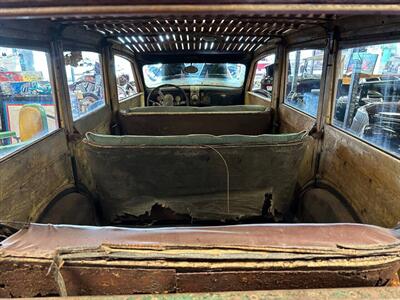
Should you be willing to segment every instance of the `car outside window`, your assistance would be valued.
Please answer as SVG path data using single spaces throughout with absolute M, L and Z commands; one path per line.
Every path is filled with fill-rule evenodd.
M 58 124 L 56 104 L 53 96 L 53 92 L 48 63 L 48 53 L 41 51 L 36 51 L 27 49 L 0 47 L 0 158 L 10 154 L 57 129 Z
M 286 95 L 284 103 L 305 113 L 315 118 L 317 114 L 320 91 L 320 84 L 322 72 L 323 60 L 323 50 L 315 49 L 307 49 L 305 50 L 296 50 L 289 53 L 287 85 L 286 88 Z
M 346 49 L 342 50 L 339 59 L 338 77 L 336 99 L 334 110 L 333 125 L 346 131 L 400 158 L 400 43 L 385 43 Z
M 272 94 L 273 82 L 274 68 L 275 58 L 275 54 L 271 54 L 264 57 L 257 62 L 254 77 L 252 88 L 252 91 L 261 94 L 271 100 Z
M 117 82 L 118 96 L 118 100 L 121 101 L 137 93 L 137 91 L 134 74 L 132 67 L 132 63 L 128 60 L 120 56 L 116 55 L 114 57 L 116 77 Z
M 96 110 L 101 107 L 105 106 L 104 91 L 104 85 L 100 54 L 94 52 L 82 51 L 68 51 L 64 53 L 65 65 L 69 91 L 73 120 L 76 120 Z

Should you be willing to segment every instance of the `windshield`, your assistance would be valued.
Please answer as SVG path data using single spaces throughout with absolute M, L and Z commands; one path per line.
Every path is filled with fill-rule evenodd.
M 163 84 L 188 85 L 200 85 L 215 86 L 234 87 L 238 88 L 243 86 L 245 76 L 246 66 L 242 64 L 220 63 L 179 63 L 175 64 L 153 64 L 143 66 L 144 82 L 149 89 Z

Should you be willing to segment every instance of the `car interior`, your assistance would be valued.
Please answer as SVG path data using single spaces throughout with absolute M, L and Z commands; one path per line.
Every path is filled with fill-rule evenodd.
M 165 1 L 73 1 L 13 1 L 0 7 L 0 297 L 24 297 L 199 293 L 241 291 L 399 286 L 400 252 L 400 84 L 400 58 L 399 9 L 388 3 L 373 6 L 322 1 L 314 7 L 308 3 L 279 4 L 262 1 L 233 1 L 169 3 Z

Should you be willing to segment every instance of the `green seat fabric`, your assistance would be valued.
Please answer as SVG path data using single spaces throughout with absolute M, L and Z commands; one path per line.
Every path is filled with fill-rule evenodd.
M 265 209 L 266 194 L 272 195 L 271 211 L 278 217 L 288 212 L 292 204 L 299 166 L 305 152 L 306 132 L 290 134 L 249 136 L 239 135 L 225 135 L 221 136 L 203 135 L 171 136 L 111 136 L 88 133 L 84 141 L 88 165 L 96 187 L 94 191 L 101 204 L 106 222 L 115 223 L 131 218 L 135 219 L 150 215 L 155 204 L 168 209 L 177 215 L 186 216 L 192 220 L 211 221 L 230 220 L 251 217 L 259 217 Z
M 265 111 L 266 107 L 259 105 L 232 105 L 228 106 L 212 106 L 202 107 L 180 106 L 156 106 L 140 107 L 130 108 L 128 112 L 141 113 L 161 113 L 165 112 L 170 113 L 183 113 L 187 112 L 190 113 L 197 112 L 195 113 L 208 112 L 256 112 Z
M 89 132 L 86 135 L 87 141 L 98 145 L 105 146 L 109 145 L 116 146 L 136 146 L 140 145 L 155 146 L 163 146 L 168 145 L 172 146 L 195 145 L 217 145 L 240 144 L 274 144 L 296 142 L 301 141 L 305 136 L 307 132 L 304 132 L 284 134 L 266 134 L 254 136 L 242 135 L 226 135 L 218 136 L 202 134 L 196 134 L 180 136 L 134 136 L 130 135 L 122 136 L 102 135 Z

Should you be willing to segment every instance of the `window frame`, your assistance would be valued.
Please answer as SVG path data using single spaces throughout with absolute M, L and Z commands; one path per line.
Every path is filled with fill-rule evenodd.
M 307 45 L 300 47 L 292 47 L 286 48 L 285 59 L 285 69 L 283 73 L 284 77 L 283 84 L 284 82 L 283 91 L 283 95 L 282 99 L 281 104 L 288 108 L 292 109 L 301 114 L 314 120 L 318 120 L 320 108 L 324 99 L 323 98 L 324 96 L 321 89 L 324 84 L 323 70 L 326 63 L 325 59 L 326 55 L 326 47 L 320 45 L 316 45 L 312 44 L 308 46 Z M 316 110 L 316 115 L 314 116 L 309 113 L 289 104 L 286 102 L 288 83 L 288 78 L 290 62 L 289 58 L 290 52 L 301 51 L 303 50 L 321 50 L 323 55 L 322 68 L 322 72 L 320 80 L 320 92 L 318 98 L 318 104 Z
M 104 56 L 103 49 L 97 49 L 89 47 L 77 45 L 73 47 L 63 47 L 62 51 L 63 59 L 62 58 L 63 64 L 63 72 L 65 72 L 65 77 L 66 81 L 64 85 L 66 89 L 66 95 L 68 95 L 68 99 L 64 99 L 67 101 L 70 108 L 71 119 L 74 124 L 79 123 L 83 120 L 87 118 L 95 113 L 104 109 L 110 106 L 109 101 L 107 83 L 106 77 L 107 75 L 104 64 Z M 64 57 L 65 52 L 71 52 L 74 51 L 88 52 L 95 53 L 99 55 L 99 62 L 102 74 L 102 78 L 104 98 L 104 105 L 101 106 L 75 119 L 74 119 L 72 110 L 71 101 L 71 97 L 69 89 L 67 72 L 66 71 L 66 67 Z
M 114 72 L 112 76 L 114 76 L 117 90 L 117 98 L 118 103 L 122 103 L 130 100 L 135 97 L 137 97 L 140 93 L 141 95 L 140 87 L 138 83 L 138 77 L 134 62 L 128 56 L 123 53 L 114 50 L 111 54 L 114 62 Z M 127 97 L 120 100 L 118 97 L 118 89 L 116 73 L 115 64 L 115 57 L 117 56 L 126 60 L 130 63 L 131 68 L 134 80 L 135 80 L 136 93 L 133 94 Z
M 335 65 L 335 70 L 333 87 L 331 99 L 329 107 L 330 109 L 329 119 L 327 120 L 326 125 L 330 126 L 336 130 L 353 138 L 360 142 L 372 147 L 375 151 L 379 151 L 397 160 L 400 160 L 400 154 L 398 156 L 382 147 L 375 144 L 367 140 L 363 139 L 350 131 L 338 126 L 334 124 L 334 120 L 337 97 L 338 87 L 338 81 L 339 77 L 343 75 L 343 70 L 340 69 L 340 63 L 342 51 L 349 49 L 362 47 L 369 46 L 380 45 L 394 43 L 400 43 L 400 37 L 395 38 L 391 37 L 387 39 L 372 39 L 367 41 L 364 39 L 359 39 L 341 42 L 339 41 L 336 58 Z
M 55 77 L 55 69 L 56 67 L 53 59 L 52 58 L 52 52 L 51 45 L 47 41 L 37 40 L 29 40 L 31 39 L 22 40 L 19 38 L 11 38 L 0 36 L 2 42 L 0 45 L 0 47 L 9 48 L 13 48 L 27 50 L 37 51 L 45 53 L 46 58 L 49 80 L 51 87 L 51 92 L 55 108 L 56 120 L 56 126 L 58 126 L 54 130 L 43 135 L 7 154 L 1 157 L 0 158 L 0 163 L 13 157 L 24 151 L 26 151 L 34 145 L 48 138 L 53 135 L 58 133 L 64 130 L 64 123 L 63 116 L 60 110 L 61 108 L 60 99 L 58 96 Z
M 253 92 L 254 83 L 256 75 L 257 66 L 259 61 L 267 57 L 267 56 L 271 56 L 274 55 L 275 57 L 273 65 L 276 65 L 277 63 L 277 55 L 276 51 L 269 51 L 265 53 L 264 53 L 260 56 L 256 57 L 254 61 L 252 73 L 250 80 L 249 89 L 248 87 L 248 92 Z M 265 96 L 264 98 L 266 98 Z M 271 94 L 272 96 L 272 93 Z

